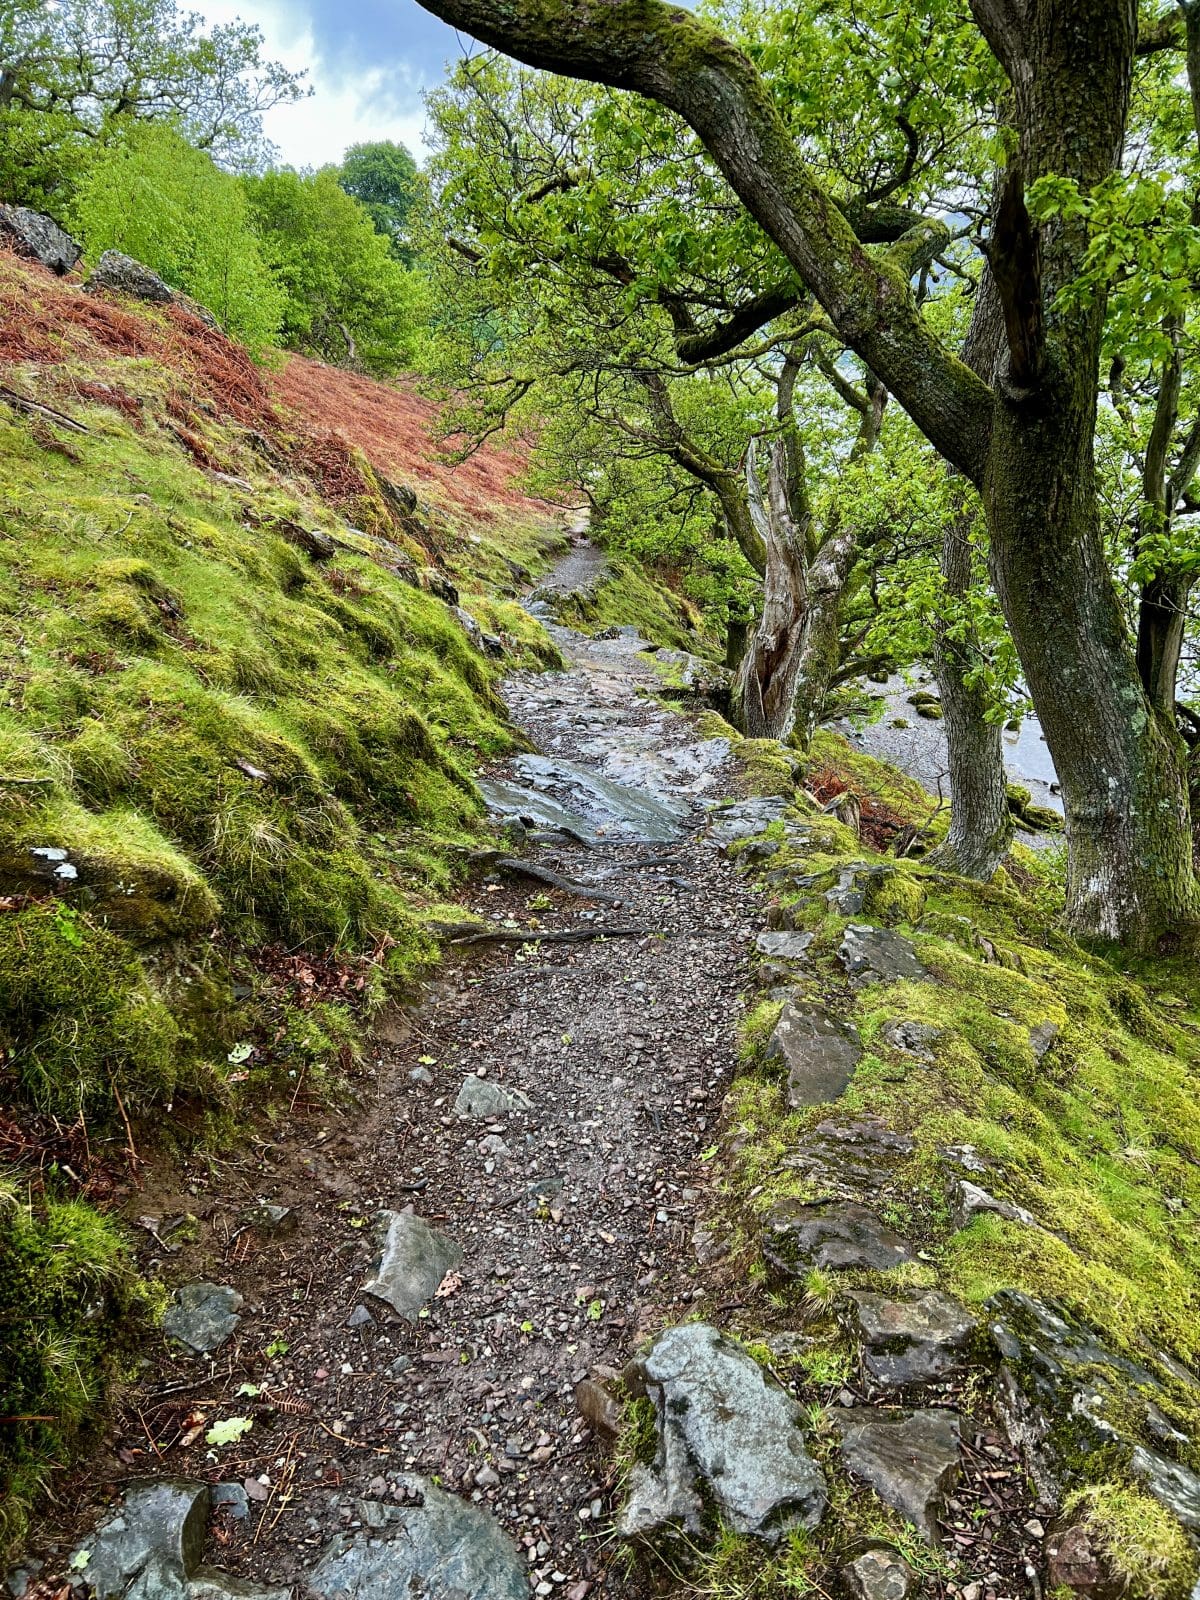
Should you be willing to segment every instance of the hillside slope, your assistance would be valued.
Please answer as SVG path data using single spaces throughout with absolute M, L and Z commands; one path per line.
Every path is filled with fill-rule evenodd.
M 365 1015 L 435 958 L 438 912 L 484 813 L 470 773 L 517 739 L 492 685 L 503 666 L 556 656 L 539 627 L 502 597 L 521 589 L 561 541 L 556 514 L 517 490 L 518 458 L 487 450 L 453 479 L 434 459 L 430 409 L 410 395 L 298 361 L 269 374 L 183 308 L 116 304 L 0 253 L 0 1057 L 0 1419 L 0 1543 L 16 1532 L 35 1480 L 93 1408 L 114 1361 L 107 1319 L 124 1317 L 138 1294 L 122 1239 L 88 1201 L 104 1202 L 155 1142 L 214 1134 L 279 1091 L 317 1093 L 330 1069 L 350 1064 Z M 456 602 L 458 588 L 488 634 Z

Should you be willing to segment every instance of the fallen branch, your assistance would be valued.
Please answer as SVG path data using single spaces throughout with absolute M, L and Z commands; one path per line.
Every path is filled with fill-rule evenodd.
M 652 931 L 643 927 L 619 927 L 603 926 L 594 928 L 579 928 L 556 931 L 510 930 L 499 929 L 483 931 L 452 940 L 451 944 L 460 945 L 478 943 L 578 943 L 602 938 L 645 937 Z
M 79 433 L 86 434 L 90 431 L 87 427 L 53 408 L 32 400 L 0 384 L 0 399 L 15 409 L 41 416 L 58 425 Z

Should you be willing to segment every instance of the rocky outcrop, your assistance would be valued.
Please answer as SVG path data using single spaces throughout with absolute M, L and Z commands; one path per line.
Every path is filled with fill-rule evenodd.
M 49 216 L 21 206 L 0 205 L 0 239 L 7 239 L 19 255 L 39 263 L 61 276 L 73 270 L 83 253 L 79 244 Z
M 1189 1409 L 1200 1403 L 1200 1381 L 1174 1363 L 1161 1375 L 1113 1350 L 1093 1328 L 1017 1290 L 1004 1290 L 988 1302 L 990 1336 L 1001 1359 L 997 1397 L 1010 1436 L 1021 1448 L 1030 1472 L 1042 1493 L 1055 1500 L 1079 1478 L 1081 1465 L 1093 1458 L 1120 1465 L 1172 1514 L 1194 1538 L 1200 1540 L 1200 1476 L 1171 1456 L 1188 1439 L 1170 1420 L 1172 1388 L 1185 1390 Z
M 855 1290 L 847 1293 L 854 1310 L 854 1330 L 861 1339 L 865 1368 L 880 1385 L 890 1387 L 929 1382 L 961 1367 L 976 1327 L 975 1319 L 950 1297 L 937 1290 L 894 1299 L 874 1291 Z
M 838 955 L 853 986 L 861 987 L 874 983 L 889 983 L 901 980 L 921 980 L 929 977 L 929 973 L 919 960 L 911 942 L 889 929 L 865 924 L 851 924 L 846 927 Z
M 104 291 L 121 294 L 150 303 L 176 305 L 214 330 L 220 326 L 213 313 L 186 294 L 174 289 L 148 267 L 121 252 L 109 250 L 103 253 L 97 265 L 85 281 L 84 288 L 90 292 Z
M 850 1202 L 839 1203 L 786 1200 L 775 1206 L 769 1214 L 763 1242 L 764 1259 L 775 1275 L 786 1278 L 804 1277 L 813 1267 L 828 1270 L 863 1268 L 879 1271 L 891 1270 L 914 1259 L 913 1247 L 867 1207 Z
M 640 1537 L 671 1526 L 698 1533 L 708 1508 L 732 1531 L 771 1541 L 790 1527 L 816 1527 L 827 1501 L 825 1478 L 807 1452 L 800 1409 L 794 1400 L 767 1379 L 754 1360 L 707 1324 L 690 1324 L 667 1330 L 632 1366 L 626 1382 L 649 1397 L 655 1412 L 657 1451 L 654 1464 L 634 1466 L 629 1482 L 629 1496 L 617 1524 L 624 1537 Z

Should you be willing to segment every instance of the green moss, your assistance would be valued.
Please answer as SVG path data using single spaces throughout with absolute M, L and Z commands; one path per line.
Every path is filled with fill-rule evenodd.
M 36 1105 L 71 1124 L 80 1114 L 113 1113 L 113 1097 L 120 1092 L 128 1110 L 171 1100 L 186 1059 L 177 1023 L 125 942 L 61 903 L 45 903 L 0 915 L 0 1027 L 5 1075 Z
M 920 922 L 926 905 L 926 891 L 919 879 L 911 873 L 899 870 L 871 877 L 866 880 L 863 903 L 863 915 L 869 920 L 892 926 L 902 923 L 914 926 Z
M 48 1198 L 34 1202 L 23 1189 L 16 1174 L 0 1169 L 0 1414 L 5 1420 L 0 1429 L 0 1564 L 10 1554 L 26 1529 L 29 1509 L 49 1468 L 64 1464 L 79 1429 L 94 1416 L 118 1370 L 122 1349 L 143 1319 L 148 1297 L 135 1278 L 130 1254 L 115 1224 L 84 1203 Z
M 1089 1486 L 1067 1497 L 1063 1514 L 1086 1525 L 1094 1544 L 1104 1556 L 1121 1591 L 1144 1600 L 1182 1600 L 1190 1594 L 1197 1575 L 1197 1555 L 1178 1523 L 1155 1499 L 1140 1490 L 1117 1482 Z
M 601 577 L 587 589 L 555 599 L 563 621 L 589 634 L 615 626 L 634 626 L 648 643 L 714 657 L 719 656 L 719 643 L 704 633 L 702 613 L 689 601 L 654 579 L 645 569 L 628 561 L 611 559 Z

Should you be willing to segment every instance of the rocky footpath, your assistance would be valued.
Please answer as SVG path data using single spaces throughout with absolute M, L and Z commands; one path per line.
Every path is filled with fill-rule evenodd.
M 895 866 L 847 857 L 845 831 L 802 795 L 748 795 L 730 742 L 661 703 L 662 676 L 631 629 L 591 640 L 554 624 L 554 585 L 536 603 L 569 663 L 564 674 L 513 678 L 507 703 L 535 746 L 484 781 L 501 836 L 451 933 L 459 953 L 413 1011 L 385 1017 L 358 1107 L 299 1122 L 213 1178 L 194 1168 L 186 1202 L 202 1238 L 194 1258 L 209 1270 L 179 1287 L 165 1317 L 163 1358 L 80 1497 L 112 1501 L 84 1540 L 50 1539 L 46 1567 L 10 1576 L 13 1595 L 55 1591 L 47 1573 L 107 1599 L 276 1600 L 281 1593 L 472 1600 L 587 1596 L 839 1594 L 866 1600 L 1003 1600 L 1059 1594 L 1183 1596 L 1194 1578 L 1200 1492 L 1180 1411 L 1200 1380 L 1160 1350 L 1138 1363 L 1063 1308 L 1016 1288 L 969 1306 L 944 1278 L 919 1215 L 936 1211 L 937 1227 L 1043 1229 L 997 1164 L 966 1143 L 928 1149 L 909 1119 L 862 1106 L 864 1079 L 930 1070 L 947 1037 L 911 1000 L 940 979 L 909 929 L 925 915 L 925 887 L 899 883 Z M 1102 1463 L 1167 1517 L 1163 1558 L 1139 1591 L 1113 1567 L 1109 1524 L 1078 1496 L 1082 1463 Z M 753 1053 L 777 1108 L 754 1133 L 730 1091 Z M 746 1002 L 761 994 L 770 1005 L 764 1036 L 737 1040 Z M 868 1039 L 860 1017 L 864 997 L 897 995 L 881 1031 Z M 1058 1024 L 1041 1023 L 1025 1041 L 1035 1064 L 1056 1047 Z M 586 581 L 597 558 L 584 546 L 559 582 Z M 167 1218 L 142 1219 L 169 1260 Z

